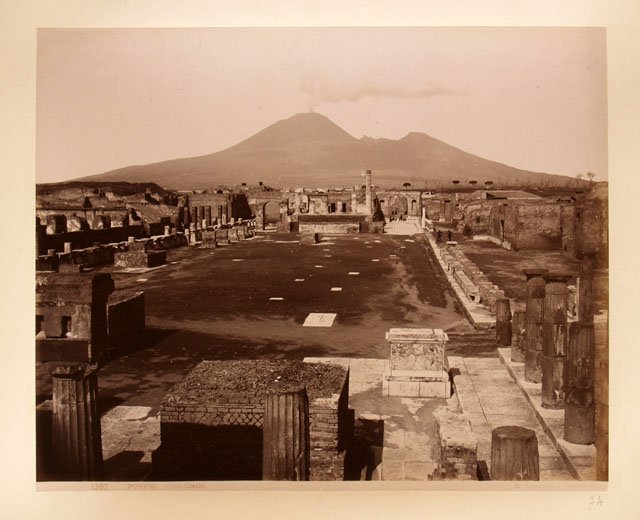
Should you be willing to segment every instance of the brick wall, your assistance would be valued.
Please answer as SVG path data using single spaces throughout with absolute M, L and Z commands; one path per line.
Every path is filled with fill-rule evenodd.
M 351 435 L 348 406 L 348 371 L 338 366 L 287 361 L 258 361 L 202 362 L 164 398 L 161 407 L 161 445 L 153 454 L 153 477 L 160 480 L 200 478 L 210 480 L 261 479 L 262 449 L 262 426 L 266 394 L 260 390 L 278 384 L 286 384 L 287 377 L 295 370 L 300 378 L 307 381 L 307 391 L 309 398 L 310 480 L 344 480 L 344 457 Z M 310 370 L 322 371 L 320 375 L 305 374 Z M 322 382 L 325 372 L 330 382 Z M 254 376 L 258 382 L 251 386 Z
M 432 480 L 477 480 L 478 467 L 477 460 L 477 439 L 466 416 L 460 413 L 447 413 L 437 417 L 437 432 L 439 444 L 439 460 L 432 476 Z

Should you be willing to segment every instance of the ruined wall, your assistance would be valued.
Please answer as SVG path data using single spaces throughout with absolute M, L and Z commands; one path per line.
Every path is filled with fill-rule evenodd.
M 494 237 L 507 242 L 509 247 L 515 250 L 537 250 L 560 251 L 562 246 L 561 211 L 563 204 L 556 201 L 531 202 L 525 201 L 498 203 L 490 211 L 488 232 Z
M 574 213 L 575 245 L 575 251 L 576 257 L 580 259 L 587 255 L 593 255 L 600 265 L 608 265 L 608 205 L 606 200 L 594 199 L 588 199 L 581 203 L 576 205 Z
M 39 238 L 38 248 L 41 252 L 50 249 L 54 249 L 58 252 L 64 251 L 64 242 L 71 242 L 73 249 L 84 249 L 92 246 L 97 242 L 102 244 L 126 241 L 130 235 L 136 238 L 142 238 L 146 235 L 143 226 L 137 226 L 117 227 L 93 230 L 44 235 Z
M 462 203 L 460 207 L 461 218 L 458 223 L 458 227 L 462 232 L 472 234 L 484 234 L 489 232 L 490 226 L 490 217 L 492 209 L 495 203 L 484 201 L 473 201 L 475 202 Z
M 109 354 L 114 355 L 142 348 L 144 344 L 145 324 L 145 307 L 144 292 L 140 291 L 133 292 L 117 291 L 109 296 L 107 307 Z
M 36 359 L 41 362 L 50 361 L 67 360 L 92 362 L 101 358 L 107 348 L 107 299 L 115 287 L 110 274 L 104 274 L 36 273 Z

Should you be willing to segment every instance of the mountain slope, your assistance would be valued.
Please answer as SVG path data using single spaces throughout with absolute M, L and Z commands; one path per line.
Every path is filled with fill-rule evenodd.
M 400 140 L 363 138 L 356 139 L 324 116 L 316 113 L 304 113 L 277 122 L 245 140 L 225 150 L 202 156 L 170 160 L 146 165 L 131 166 L 83 178 L 83 180 L 153 182 L 170 189 L 192 189 L 224 184 L 256 184 L 260 181 L 271 186 L 300 186 L 311 187 L 348 185 L 361 182 L 359 175 L 364 169 L 374 170 L 374 183 L 378 185 L 400 185 L 408 180 L 419 186 L 424 178 L 451 180 L 455 179 L 517 183 L 566 183 L 567 177 L 517 169 L 472 155 L 422 133 L 412 132 Z

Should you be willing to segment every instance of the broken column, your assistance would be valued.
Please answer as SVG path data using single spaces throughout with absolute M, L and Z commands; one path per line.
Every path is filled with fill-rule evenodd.
M 294 214 L 298 214 L 300 213 L 301 199 L 301 189 L 296 189 L 294 195 Z
M 263 425 L 263 480 L 309 481 L 310 452 L 309 431 L 309 405 L 306 389 L 302 388 L 297 390 L 267 395 L 265 406 Z
M 65 242 L 63 247 L 64 247 L 63 251 L 65 254 L 70 253 L 71 253 L 72 249 L 72 243 L 70 242 Z
M 192 225 L 196 228 L 201 225 L 198 222 L 198 207 L 197 209 L 194 205 L 191 209 L 191 222 L 189 223 L 190 227 Z
M 434 397 L 447 398 L 451 397 L 451 391 L 446 354 L 446 344 L 449 338 L 441 329 L 392 328 L 385 335 L 390 344 L 390 358 L 389 369 L 383 376 L 383 395 L 388 396 L 421 397 Z
M 520 426 L 501 426 L 492 430 L 491 455 L 491 479 L 500 481 L 529 480 L 535 481 L 539 480 L 539 457 L 537 437 L 534 431 Z
M 527 278 L 526 293 L 526 311 L 525 346 L 525 380 L 528 382 L 538 383 L 542 381 L 542 331 L 544 311 L 545 281 L 543 277 L 547 270 L 535 269 L 528 269 L 523 272 Z
M 204 211 L 205 227 L 208 228 L 212 226 L 212 207 L 210 206 L 206 206 Z
M 590 257 L 585 257 L 582 261 L 578 281 L 578 306 L 577 317 L 578 321 L 591 322 L 594 316 L 592 291 L 593 293 L 593 268 L 594 260 Z
M 600 481 L 608 480 L 609 440 L 608 428 L 609 408 L 609 355 L 608 332 L 608 313 L 599 312 L 594 318 L 595 352 L 595 410 L 596 432 L 596 478 Z
M 366 208 L 367 214 L 372 214 L 372 198 L 371 175 L 371 170 L 366 170 L 365 177 L 365 191 L 366 189 L 365 198 Z
M 171 233 L 171 226 L 169 225 L 165 225 L 164 228 L 164 236 L 169 236 Z
M 517 309 L 513 311 L 512 326 L 511 353 L 511 362 L 524 363 L 525 361 L 525 343 L 526 321 L 526 311 L 523 309 Z
M 511 346 L 512 330 L 510 300 L 506 298 L 500 298 L 496 300 L 496 343 L 500 346 Z
M 564 421 L 564 439 L 570 443 L 587 445 L 595 442 L 595 402 L 594 393 L 595 363 L 594 328 L 593 323 L 579 322 L 574 322 L 570 324 L 565 373 L 565 383 L 566 387 Z
M 542 393 L 542 406 L 546 408 L 561 409 L 564 405 L 564 365 L 566 353 L 567 333 L 567 301 L 568 296 L 567 283 L 571 276 L 563 273 L 550 273 L 543 276 L 546 282 L 543 317 L 544 321 L 543 326 Z
M 61 480 L 86 481 L 100 480 L 102 476 L 102 452 L 100 419 L 98 414 L 96 401 L 97 383 L 96 368 L 85 365 L 59 366 L 52 372 L 53 379 L 53 443 L 55 477 Z

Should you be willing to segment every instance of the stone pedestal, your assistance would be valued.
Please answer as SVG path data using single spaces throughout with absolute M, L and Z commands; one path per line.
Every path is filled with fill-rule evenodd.
M 383 377 L 383 395 L 388 396 L 450 398 L 451 390 L 446 353 L 446 344 L 449 336 L 440 329 L 425 329 L 395 328 L 386 333 L 386 338 L 390 344 L 390 367 Z
M 58 367 L 53 373 L 53 413 L 52 442 L 54 457 L 54 470 L 56 479 L 78 481 L 97 480 L 102 479 L 102 462 L 101 429 L 96 400 L 97 380 L 95 369 L 84 365 Z

